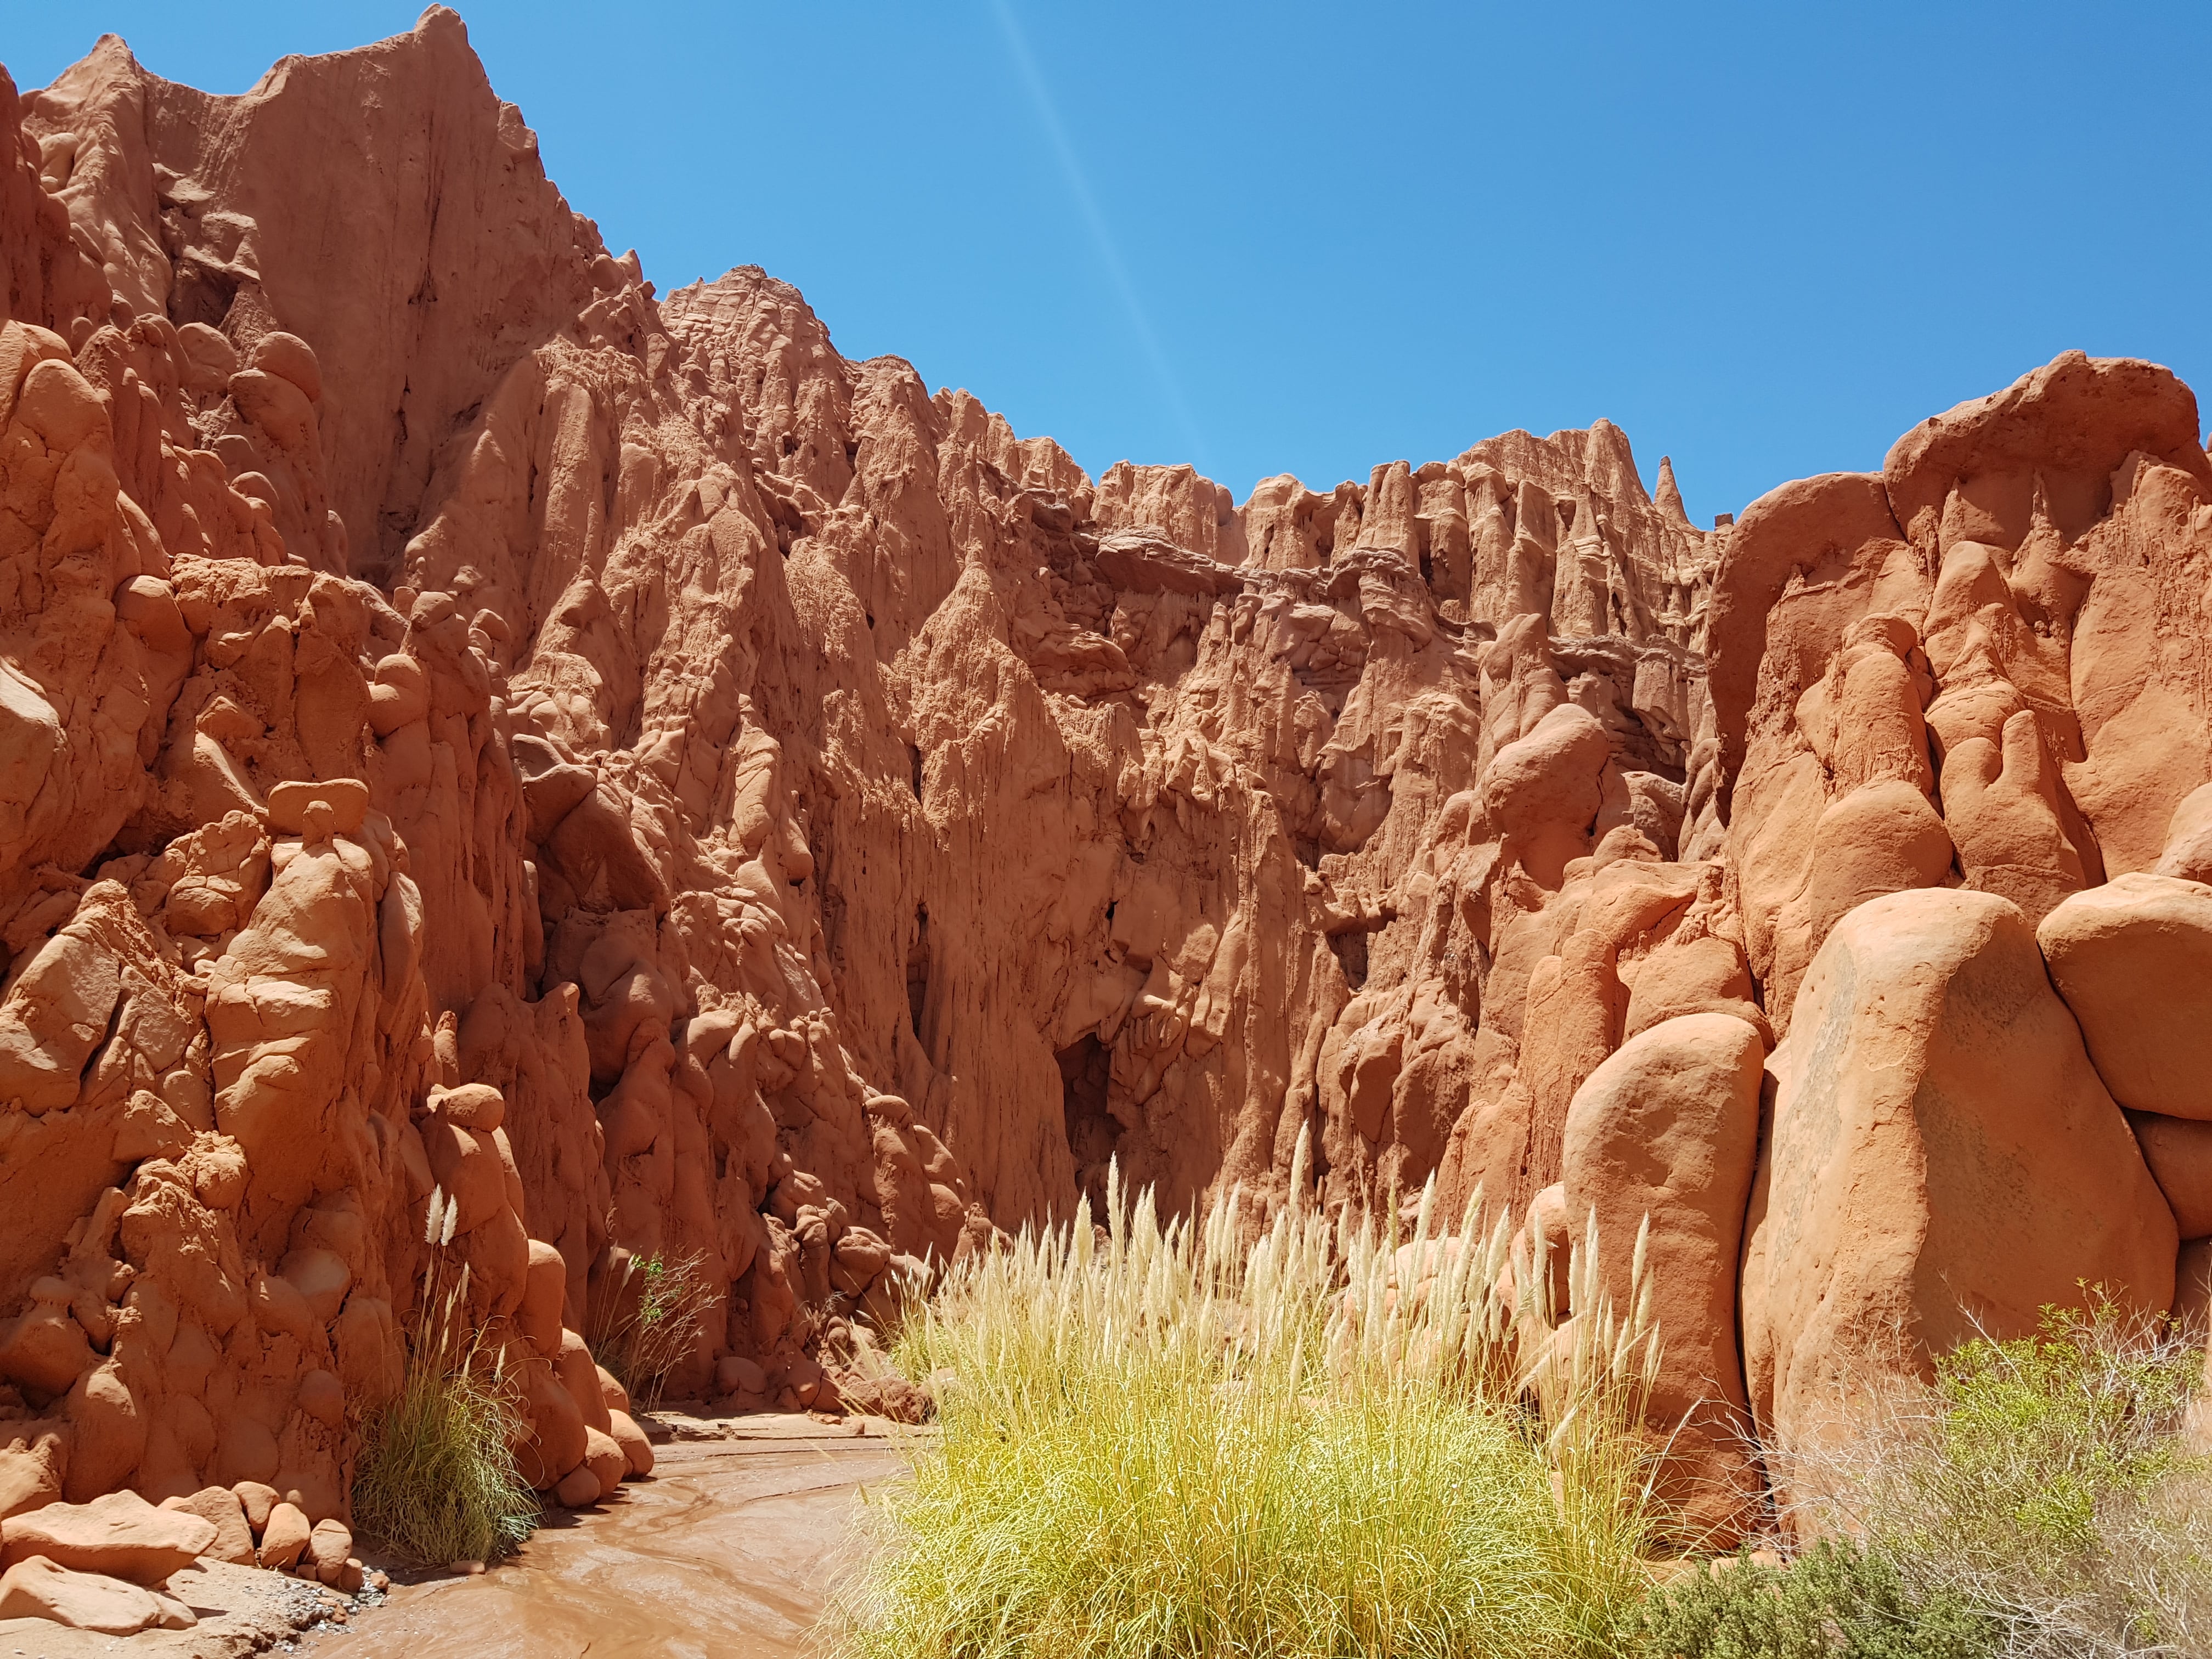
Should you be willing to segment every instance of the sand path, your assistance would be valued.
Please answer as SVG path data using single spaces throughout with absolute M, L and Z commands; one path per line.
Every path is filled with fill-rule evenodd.
M 396 1585 L 386 1605 L 362 1615 L 350 1631 L 317 1635 L 304 1648 L 317 1659 L 427 1659 L 449 1654 L 477 1659 L 780 1659 L 822 1652 L 816 1628 L 838 1578 L 857 1557 L 854 1526 L 866 1491 L 898 1477 L 902 1455 L 880 1433 L 855 1436 L 793 1418 L 729 1425 L 727 1439 L 679 1440 L 658 1447 L 654 1475 L 625 1486 L 623 1498 L 578 1516 L 556 1511 L 519 1554 L 482 1576 Z

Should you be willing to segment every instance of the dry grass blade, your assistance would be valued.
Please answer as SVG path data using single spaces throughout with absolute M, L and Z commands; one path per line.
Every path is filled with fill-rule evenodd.
M 684 1358 L 697 1349 L 722 1298 L 706 1275 L 704 1253 L 696 1252 L 672 1259 L 656 1252 L 644 1257 L 627 1256 L 594 1287 L 586 1341 L 596 1359 L 622 1382 L 637 1407 L 649 1411 L 660 1404 L 668 1380 Z

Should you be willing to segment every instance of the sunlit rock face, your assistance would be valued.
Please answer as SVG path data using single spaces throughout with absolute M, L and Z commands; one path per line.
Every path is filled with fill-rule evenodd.
M 1321 492 L 1279 476 L 1242 502 L 1187 467 L 1080 467 L 894 357 L 848 362 L 797 292 L 749 266 L 664 297 L 563 201 L 447 11 L 397 39 L 276 68 L 241 97 L 213 97 L 149 76 L 112 37 L 49 88 L 1 100 L 0 679 L 0 1498 L 267 1483 L 317 1521 L 343 1514 L 360 1416 L 388 1386 L 422 1291 L 467 1269 L 471 1316 L 524 1376 L 533 1480 L 588 1502 L 628 1422 L 581 1340 L 647 1259 L 690 1260 L 720 1300 L 673 1386 L 787 1404 L 866 1403 L 863 1382 L 820 1362 L 836 1319 L 890 1310 L 909 1275 L 1101 1195 L 1110 1164 L 1181 1208 L 1223 1182 L 1279 1203 L 1307 1132 L 1323 1202 L 1376 1204 L 1437 1177 L 1448 1205 L 1658 1216 L 1730 1410 L 1771 1429 L 1882 1319 L 1940 1340 L 1960 1303 L 2010 1322 L 2062 1276 L 2170 1301 L 2177 1221 L 2212 1215 L 2212 1154 L 2161 1128 L 2148 1167 L 2122 1110 L 2185 1127 L 2202 1082 L 2099 1076 L 2142 1046 L 2120 1031 L 2197 945 L 2212 869 L 2212 483 L 2188 388 L 2151 364 L 2069 356 L 1908 433 L 1882 471 L 1787 483 L 1714 532 L 1691 526 L 1665 461 L 1650 495 L 1620 429 L 1508 434 Z M 2088 1147 L 2108 1204 L 2002 1258 L 1962 1243 L 2015 1191 L 2063 1184 Z M 2048 1103 L 1996 1164 L 1924 1150 L 2002 1116 L 2004 1022 L 2033 1032 Z M 1729 1080 L 1692 1133 L 1613 1054 L 1638 1047 Z M 1934 963 L 1885 1009 L 1854 963 Z M 2041 982 L 2036 929 L 2077 969 Z M 1811 1311 L 1839 1274 L 1866 1306 Z

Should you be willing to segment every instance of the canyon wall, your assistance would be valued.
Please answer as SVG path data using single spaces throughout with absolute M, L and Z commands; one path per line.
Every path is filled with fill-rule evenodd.
M 1563 1243 L 1595 1218 L 1620 1261 L 1650 1214 L 1672 1358 L 1654 1411 L 1696 1423 L 1677 1450 L 1690 1503 L 1725 1529 L 1759 1502 L 1748 1432 L 1801 1433 L 1852 1367 L 1900 1335 L 1908 1364 L 1979 1317 L 2010 1328 L 2087 1279 L 2144 1307 L 2198 1306 L 2212 1206 L 2212 1103 L 2187 1060 L 2212 933 L 2212 480 L 2189 390 L 2160 368 L 2073 355 L 1908 433 L 1880 472 L 1788 483 L 1710 533 L 1689 524 L 1665 461 L 1653 497 L 1618 428 L 1504 436 L 1320 493 L 1281 476 L 1239 503 L 1189 468 L 1117 465 L 1101 477 L 895 358 L 849 362 L 796 292 L 750 267 L 664 296 L 564 203 L 448 11 L 403 37 L 275 69 L 245 95 L 215 98 L 149 76 L 112 36 L 51 87 L 0 105 L 0 1511 L 127 1486 L 155 1498 L 254 1480 L 342 1515 L 362 1419 L 389 1387 L 424 1287 L 465 1262 L 473 1319 L 524 1376 L 534 1478 L 582 1502 L 611 1423 L 582 1336 L 645 1261 L 691 1260 L 721 1300 L 678 1387 L 756 1403 L 883 1405 L 839 1356 L 927 1269 L 1100 1193 L 1109 1161 L 1178 1207 L 1226 1182 L 1279 1203 L 1307 1131 L 1324 1202 L 1373 1204 L 1430 1179 Z

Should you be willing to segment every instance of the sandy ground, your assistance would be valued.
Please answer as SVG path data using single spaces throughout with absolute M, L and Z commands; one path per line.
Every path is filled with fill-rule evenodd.
M 277 1572 L 204 1562 L 172 1575 L 166 1592 L 192 1607 L 201 1621 L 193 1630 L 145 1632 L 125 1638 L 68 1630 L 40 1620 L 0 1620 L 0 1659 L 84 1659 L 89 1656 L 118 1656 L 122 1659 L 237 1659 L 285 1647 L 332 1609 L 354 1606 L 331 1593 Z
M 201 1616 L 197 1629 L 120 1638 L 70 1631 L 38 1620 L 0 1620 L 0 1659 L 239 1659 L 270 1651 L 331 1659 L 817 1659 L 824 1646 L 817 1629 L 842 1576 L 858 1560 L 866 1494 L 902 1474 L 904 1430 L 867 1418 L 831 1421 L 783 1415 L 705 1420 L 664 1412 L 654 1423 L 657 1470 L 594 1510 L 551 1510 L 524 1549 L 480 1576 L 396 1576 L 389 1596 L 349 1600 L 278 1573 L 204 1563 L 173 1577 L 168 1589 Z
M 895 1480 L 904 1468 L 899 1449 L 879 1425 L 826 1425 L 801 1416 L 702 1424 L 674 1419 L 679 1437 L 657 1446 L 654 1475 L 625 1485 L 623 1498 L 575 1516 L 555 1510 L 519 1554 L 481 1576 L 396 1583 L 383 1606 L 359 1613 L 348 1630 L 318 1632 L 300 1650 L 317 1659 L 424 1659 L 447 1654 L 477 1659 L 780 1659 L 822 1652 L 816 1630 L 841 1576 L 859 1556 L 855 1528 L 868 1490 Z

